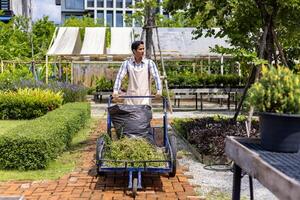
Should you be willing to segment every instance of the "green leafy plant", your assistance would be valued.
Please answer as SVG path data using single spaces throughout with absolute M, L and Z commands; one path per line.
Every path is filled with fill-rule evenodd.
M 104 76 L 99 77 L 96 81 L 96 91 L 100 91 L 111 90 L 113 89 L 113 82 L 111 80 L 107 80 Z
M 292 114 L 300 114 L 300 77 L 296 74 L 286 67 L 280 67 L 280 66 L 276 68 L 271 66 L 270 69 L 263 65 L 262 72 L 262 78 L 250 88 L 249 93 L 249 100 L 250 104 L 254 106 L 258 111 L 263 112 L 281 113 Z

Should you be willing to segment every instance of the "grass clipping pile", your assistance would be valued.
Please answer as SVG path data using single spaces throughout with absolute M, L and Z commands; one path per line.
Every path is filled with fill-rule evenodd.
M 160 161 L 166 160 L 166 157 L 163 151 L 162 151 L 151 144 L 145 139 L 141 138 L 131 138 L 125 137 L 118 140 L 114 141 L 108 136 L 104 136 L 105 144 L 104 159 L 108 160 L 123 161 L 121 160 L 131 161 L 135 161 L 131 163 L 128 163 L 128 167 L 144 167 L 144 163 L 136 161 L 149 161 L 149 160 L 153 161 L 162 160 Z M 104 166 L 117 167 L 124 167 L 126 163 L 120 162 L 106 161 Z M 147 167 L 165 167 L 165 162 L 147 162 Z

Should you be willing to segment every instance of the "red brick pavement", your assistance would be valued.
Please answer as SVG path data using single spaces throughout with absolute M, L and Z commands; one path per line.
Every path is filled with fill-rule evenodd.
M 105 129 L 105 122 L 101 121 L 99 124 L 99 128 L 93 133 L 82 153 L 82 161 L 77 169 L 55 181 L 25 181 L 3 182 L 0 183 L 0 196 L 24 195 L 27 200 L 42 200 L 46 199 L 53 200 L 61 199 L 80 200 L 80 199 L 99 200 L 134 199 L 131 195 L 131 191 L 127 190 L 128 178 L 125 174 L 109 174 L 99 177 L 95 177 L 94 156 L 96 139 Z M 149 200 L 160 199 L 194 199 L 192 200 L 199 199 L 196 195 L 192 186 L 188 183 L 187 178 L 183 173 L 184 168 L 179 168 L 177 174 L 174 178 L 170 178 L 166 175 L 150 174 L 143 175 L 142 180 L 143 189 L 139 190 L 135 199 L 145 199 Z

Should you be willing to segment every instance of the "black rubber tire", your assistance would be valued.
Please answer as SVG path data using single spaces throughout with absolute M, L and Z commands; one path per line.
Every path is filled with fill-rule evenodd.
M 100 144 L 103 139 L 104 138 L 99 137 L 97 140 L 96 145 L 96 151 L 95 155 L 96 165 L 97 165 L 96 167 L 97 171 L 97 175 L 99 176 L 103 176 L 105 174 L 102 172 L 100 172 L 100 167 L 98 166 L 99 158 L 99 154 Z
M 95 157 L 96 163 L 98 161 L 99 157 L 99 147 L 100 143 L 99 145 L 100 141 L 99 142 L 100 138 L 98 138 L 96 144 L 96 152 Z
M 133 198 L 135 198 L 137 194 L 137 185 L 138 181 L 137 178 L 134 178 L 133 180 L 132 193 Z
M 169 137 L 170 143 L 172 149 L 173 155 L 173 161 L 172 159 L 173 163 L 172 170 L 169 174 L 169 177 L 175 177 L 177 168 L 177 143 L 176 136 L 173 134 L 172 133 Z

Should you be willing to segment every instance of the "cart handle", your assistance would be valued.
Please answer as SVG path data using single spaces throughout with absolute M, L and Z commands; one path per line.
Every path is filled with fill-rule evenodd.
M 145 96 L 135 96 L 124 95 L 116 97 L 120 99 L 135 98 L 146 98 L 153 99 L 157 97 L 153 95 Z M 111 100 L 112 99 L 115 97 L 111 96 Z M 164 98 L 162 95 L 160 98 Z

